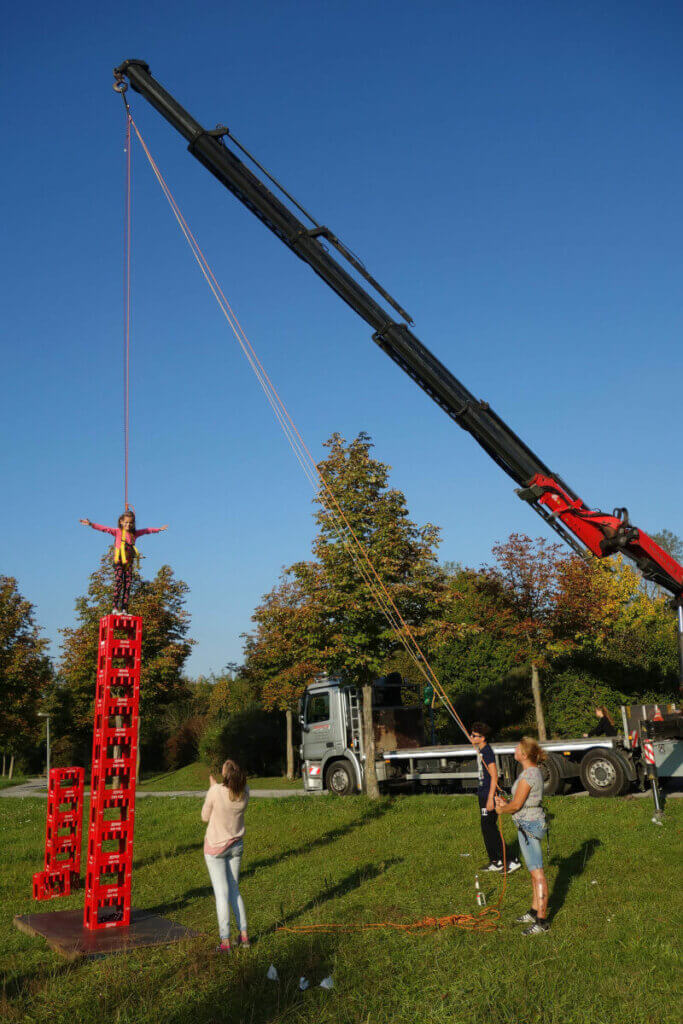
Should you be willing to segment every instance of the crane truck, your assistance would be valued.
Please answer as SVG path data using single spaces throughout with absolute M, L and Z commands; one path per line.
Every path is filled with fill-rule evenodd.
M 371 327 L 373 341 L 505 471 L 514 483 L 516 492 L 577 554 L 601 559 L 619 552 L 636 564 L 645 579 L 653 582 L 670 594 L 677 615 L 680 679 L 683 690 L 683 566 L 644 531 L 631 522 L 627 508 L 615 507 L 611 513 L 589 507 L 560 475 L 554 471 L 499 417 L 488 402 L 475 397 L 414 334 L 412 318 L 331 230 L 314 219 L 223 124 L 207 130 L 152 76 L 149 66 L 144 60 L 127 59 L 114 69 L 114 88 L 123 94 L 130 87 L 143 97 L 187 140 L 189 152 Z M 434 752 L 419 759 L 429 766 L 440 757 Z M 340 684 L 335 691 L 342 707 L 344 687 Z M 238 149 L 255 170 L 239 158 Z M 280 197 L 266 184 L 266 180 L 280 192 Z

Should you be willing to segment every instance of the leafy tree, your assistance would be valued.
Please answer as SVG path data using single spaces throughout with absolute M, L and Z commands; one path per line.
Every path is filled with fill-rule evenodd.
M 536 719 L 540 740 L 546 740 L 547 734 L 540 685 L 540 669 L 547 667 L 554 657 L 568 653 L 586 641 L 593 642 L 597 629 L 605 617 L 604 606 L 607 594 L 607 575 L 583 559 L 542 538 L 533 541 L 526 535 L 512 534 L 504 544 L 497 544 L 492 548 L 496 563 L 485 570 L 493 586 L 499 587 L 505 608 L 504 633 L 517 644 L 517 660 L 529 664 Z
M 152 580 L 143 579 L 138 570 L 134 570 L 131 592 L 131 612 L 143 618 L 141 698 L 140 702 L 141 742 L 149 744 L 151 753 L 157 753 L 163 741 L 163 717 L 170 706 L 188 699 L 188 688 L 182 674 L 183 667 L 194 643 L 188 636 L 190 615 L 184 607 L 188 586 L 182 581 L 175 579 L 171 567 L 163 565 Z M 62 630 L 63 640 L 60 673 L 70 692 L 72 708 L 72 733 L 83 762 L 89 757 L 92 729 L 95 682 L 100 618 L 110 612 L 113 599 L 113 580 L 111 572 L 111 554 L 104 554 L 101 559 L 99 568 L 91 574 L 87 593 L 76 600 L 77 625 Z
M 349 443 L 336 433 L 325 444 L 329 454 L 318 466 L 329 490 L 322 486 L 316 498 L 317 535 L 313 543 L 313 559 L 288 568 L 278 588 L 261 605 L 264 636 L 270 637 L 262 659 L 270 665 L 269 700 L 291 708 L 294 691 L 319 666 L 355 681 L 362 689 L 369 749 L 366 760 L 366 782 L 369 795 L 378 795 L 372 746 L 371 711 L 371 682 L 400 647 L 400 641 L 385 618 L 339 532 L 339 524 L 329 512 L 330 491 L 349 524 L 341 530 L 348 535 L 349 528 L 362 543 L 371 562 L 404 619 L 425 646 L 432 643 L 441 626 L 441 605 L 446 594 L 444 575 L 435 558 L 440 531 L 430 523 L 420 528 L 410 520 L 404 495 L 388 485 L 390 467 L 371 457 L 372 442 L 365 432 Z M 275 638 L 279 636 L 288 647 L 291 673 L 283 675 L 284 661 L 278 661 Z M 258 661 L 255 649 L 250 659 Z M 278 685 L 283 691 L 277 698 Z
M 683 539 L 672 531 L 665 528 L 651 536 L 665 551 L 679 562 L 683 561 Z
M 35 624 L 33 606 L 19 593 L 16 578 L 0 575 L 0 747 L 10 755 L 10 776 L 13 768 L 15 755 L 29 751 L 38 740 L 39 732 L 38 707 L 41 700 L 50 689 L 53 681 L 52 665 L 46 653 L 48 641 L 40 636 L 40 628 Z
M 324 666 L 323 654 L 326 630 L 317 600 L 319 586 L 311 589 L 311 581 L 320 575 L 320 568 L 310 564 L 303 572 L 301 564 L 282 573 L 279 583 L 253 612 L 252 619 L 256 625 L 255 633 L 246 636 L 246 675 L 259 683 L 263 705 L 268 710 L 278 710 L 286 714 L 286 772 L 288 778 L 294 779 L 293 710 L 305 687 Z M 305 578 L 307 587 L 302 584 Z

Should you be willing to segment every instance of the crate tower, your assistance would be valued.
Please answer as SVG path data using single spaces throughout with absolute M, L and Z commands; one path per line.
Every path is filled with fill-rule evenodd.
M 80 870 L 84 780 L 84 771 L 82 767 L 53 768 L 49 771 L 44 870 L 33 875 L 33 897 L 39 901 L 67 895 L 80 883 Z
M 87 853 L 84 917 L 84 928 L 91 930 L 126 926 L 130 924 L 133 844 L 140 688 L 142 617 L 111 613 L 100 619 L 92 761 L 90 814 Z

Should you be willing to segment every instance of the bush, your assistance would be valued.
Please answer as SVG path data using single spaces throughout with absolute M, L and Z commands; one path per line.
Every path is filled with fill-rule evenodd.
M 257 705 L 231 715 L 226 721 L 218 721 L 207 728 L 199 742 L 199 752 L 202 760 L 216 772 L 227 757 L 234 758 L 247 773 L 260 775 L 281 774 L 284 757 L 284 736 L 281 713 L 267 712 Z
M 184 720 L 167 738 L 164 746 L 166 767 L 171 770 L 179 768 L 192 763 L 197 760 L 200 740 L 206 725 L 205 716 L 195 715 Z

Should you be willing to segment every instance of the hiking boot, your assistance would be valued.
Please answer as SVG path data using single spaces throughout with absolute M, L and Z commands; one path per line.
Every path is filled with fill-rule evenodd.
M 530 927 L 526 928 L 522 931 L 522 935 L 536 935 L 548 932 L 550 927 L 546 920 L 540 920 L 536 919 L 534 923 Z

